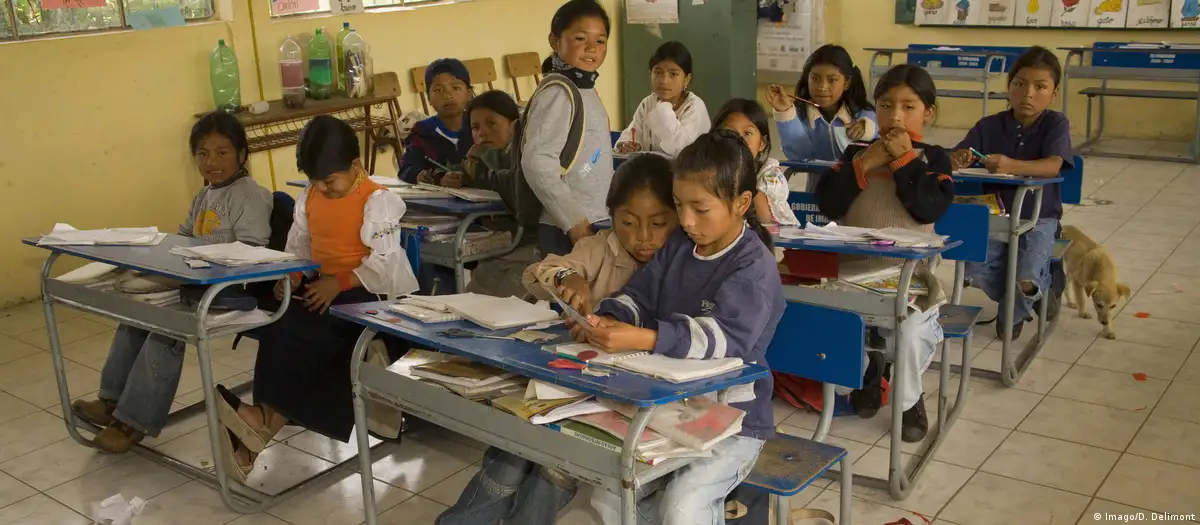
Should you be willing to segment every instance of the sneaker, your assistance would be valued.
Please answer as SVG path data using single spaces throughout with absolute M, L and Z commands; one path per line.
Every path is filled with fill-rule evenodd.
M 1012 331 L 1012 340 L 1016 340 L 1021 336 L 1024 320 L 1014 325 Z M 996 334 L 998 339 L 1003 341 L 1003 325 L 997 319 L 996 328 Z
M 117 454 L 128 452 L 132 447 L 140 442 L 144 438 L 144 434 L 119 421 L 114 421 L 113 424 L 105 428 L 96 435 L 93 440 L 93 444 L 99 449 L 106 452 Z
M 920 443 L 925 437 L 928 430 L 928 419 L 923 394 L 918 402 L 911 408 L 903 412 L 902 417 L 902 441 L 908 443 Z
M 863 387 L 850 393 L 849 399 L 858 416 L 865 419 L 874 417 L 882 406 L 884 359 L 881 352 L 867 351 L 868 366 L 864 376 Z
M 112 415 L 117 406 L 117 402 L 107 400 L 100 398 L 91 401 L 79 400 L 74 401 L 71 406 L 73 413 L 84 421 L 99 427 L 107 427 L 113 424 L 115 420 Z

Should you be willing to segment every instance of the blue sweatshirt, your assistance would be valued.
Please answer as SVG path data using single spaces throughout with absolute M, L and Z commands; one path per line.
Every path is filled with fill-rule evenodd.
M 681 229 L 673 233 L 663 248 L 613 297 L 602 301 L 596 311 L 597 315 L 608 315 L 622 322 L 658 331 L 654 353 L 681 359 L 710 359 L 733 357 L 766 366 L 765 355 L 785 308 L 780 279 L 774 256 L 752 229 L 744 228 L 738 239 L 721 253 L 705 257 L 695 254 L 696 246 Z M 771 401 L 773 381 L 769 376 L 755 382 L 752 389 L 732 389 L 729 400 L 731 405 L 746 412 L 741 436 L 759 439 L 774 437 L 774 422 Z
M 418 174 L 425 169 L 438 169 L 427 158 L 450 167 L 461 164 L 473 142 L 469 129 L 455 131 L 447 128 L 436 115 L 416 123 L 404 144 L 405 148 L 397 177 L 409 183 L 416 183 Z M 464 128 L 469 127 L 468 119 L 464 118 Z
M 815 160 L 836 161 L 841 158 L 845 145 L 839 145 L 834 132 L 835 128 L 845 128 L 860 119 L 866 118 L 868 123 L 862 140 L 869 141 L 879 137 L 875 111 L 863 109 L 851 115 L 844 104 L 830 121 L 825 119 L 818 109 L 805 105 L 803 114 L 798 114 L 796 106 L 784 112 L 775 112 L 774 116 L 780 137 L 782 150 L 788 160 Z

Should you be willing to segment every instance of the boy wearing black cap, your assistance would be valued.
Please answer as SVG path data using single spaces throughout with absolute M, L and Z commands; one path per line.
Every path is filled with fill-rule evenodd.
M 464 109 L 470 97 L 470 75 L 464 64 L 459 59 L 443 58 L 434 61 L 425 70 L 425 81 L 428 99 L 436 114 L 415 124 L 409 137 L 405 142 L 405 149 L 398 175 L 400 179 L 410 183 L 421 182 L 433 183 L 434 161 L 447 166 L 461 163 L 472 144 L 471 134 L 466 128 Z

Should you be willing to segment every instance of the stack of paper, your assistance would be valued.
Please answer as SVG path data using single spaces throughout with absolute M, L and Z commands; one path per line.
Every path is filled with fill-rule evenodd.
M 492 400 L 491 404 L 495 407 L 528 421 L 535 417 L 581 400 L 569 398 L 550 400 L 527 400 L 522 394 L 509 394 Z
M 610 409 L 604 406 L 598 401 L 592 398 L 587 397 L 553 409 L 540 415 L 533 416 L 529 421 L 534 424 L 542 425 L 573 417 L 602 412 L 610 411 Z
M 462 316 L 455 313 L 443 304 L 431 301 L 427 301 L 415 296 L 402 298 L 395 304 L 388 305 L 388 309 L 392 311 L 425 323 L 440 323 L 461 320 Z
M 501 298 L 474 294 L 469 294 L 476 296 L 470 300 L 456 300 L 446 304 L 452 310 L 478 325 L 494 330 L 503 330 L 558 319 L 558 314 L 546 306 L 534 305 L 516 297 Z
M 743 367 L 743 361 L 739 358 L 705 359 L 679 359 L 651 353 L 643 353 L 615 360 L 610 365 L 640 374 L 662 379 L 673 382 L 684 382 L 716 376 L 736 370 Z
M 240 242 L 217 244 L 185 247 L 179 246 L 172 248 L 171 253 L 227 266 L 234 267 L 291 261 L 297 259 L 296 255 L 263 247 L 253 246 Z
M 452 355 L 433 351 L 418 349 L 414 349 L 408 351 L 405 355 L 388 366 L 386 370 L 411 378 L 418 378 L 412 372 L 412 367 L 454 359 Z
M 780 230 L 780 237 L 786 239 L 799 239 L 822 242 L 853 244 L 882 244 L 892 246 L 919 247 L 939 247 L 943 245 L 945 237 L 930 233 L 921 232 L 904 228 L 889 228 L 875 229 L 837 225 L 834 221 L 822 226 L 810 223 L 803 228 L 785 228 Z
M 82 284 L 84 285 L 96 283 L 107 280 L 115 280 L 119 269 L 117 266 L 96 262 L 92 262 L 58 277 L 57 280 L 73 284 Z
M 84 246 L 107 245 L 144 246 L 156 245 L 162 241 L 167 235 L 158 232 L 157 227 L 133 228 L 118 228 L 94 230 L 79 230 L 67 224 L 57 223 L 51 233 L 44 235 L 39 242 L 38 246 Z
M 450 216 L 431 214 L 424 214 L 416 212 L 408 212 L 404 216 L 400 224 L 404 228 L 415 229 L 424 227 L 429 233 L 439 233 L 454 232 L 458 228 L 462 221 L 461 217 Z
M 647 427 L 672 441 L 696 450 L 707 450 L 721 440 L 741 432 L 745 412 L 727 405 L 718 403 L 704 396 L 690 398 L 684 402 L 679 401 L 660 406 L 651 415 Z M 602 404 L 627 417 L 632 417 L 637 408 L 603 399 Z
M 371 181 L 388 188 L 409 186 L 410 184 L 395 177 L 379 176 L 373 175 L 369 177 Z
M 955 175 L 962 175 L 976 177 L 983 177 L 1004 179 L 1007 178 L 1014 178 L 1015 175 L 1007 173 L 992 173 L 985 168 L 964 168 L 959 170 L 955 171 Z
M 411 372 L 414 376 L 440 384 L 454 392 L 470 399 L 484 399 L 514 392 L 519 392 L 525 388 L 525 379 L 491 366 L 460 359 L 453 359 L 444 361 L 429 363 L 412 367 Z
M 428 187 L 412 185 L 403 185 L 405 186 L 390 187 L 388 190 L 406 199 L 416 198 L 417 199 L 452 199 L 454 197 L 439 187 L 433 186 Z

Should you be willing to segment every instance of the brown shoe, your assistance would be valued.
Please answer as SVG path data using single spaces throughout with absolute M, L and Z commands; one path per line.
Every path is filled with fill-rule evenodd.
M 100 398 L 91 401 L 79 400 L 74 401 L 71 406 L 73 413 L 85 421 L 99 427 L 107 427 L 113 424 L 115 420 L 112 415 L 117 406 L 117 402 L 107 400 Z
M 119 421 L 115 421 L 113 424 L 105 428 L 96 435 L 93 440 L 93 444 L 99 449 L 103 451 L 118 454 L 127 452 L 144 438 L 144 434 Z

